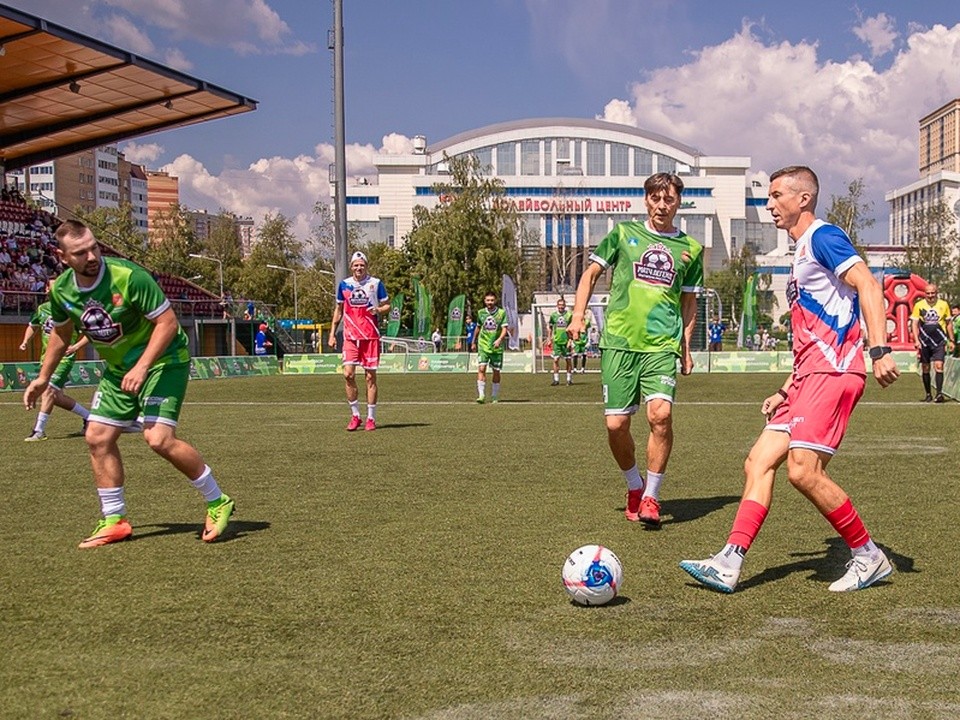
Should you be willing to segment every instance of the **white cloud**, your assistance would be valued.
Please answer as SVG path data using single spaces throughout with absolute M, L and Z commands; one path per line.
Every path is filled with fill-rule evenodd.
M 184 55 L 180 49 L 176 48 L 168 48 L 164 54 L 164 61 L 166 65 L 180 71 L 186 72 L 192 70 L 194 66 L 192 62 Z
M 281 213 L 292 221 L 292 230 L 301 239 L 307 239 L 312 222 L 312 211 L 316 202 L 329 202 L 332 196 L 329 181 L 329 167 L 335 160 L 335 151 L 331 144 L 316 145 L 314 156 L 302 155 L 292 158 L 277 157 L 261 158 L 244 169 L 228 169 L 215 176 L 200 162 L 188 154 L 181 155 L 160 169 L 179 177 L 181 203 L 191 208 L 204 209 L 215 212 L 222 208 L 240 215 L 251 215 L 258 224 L 267 213 L 274 215 Z M 375 179 L 374 156 L 377 151 L 372 145 L 354 145 L 346 147 L 348 184 L 359 178 Z M 406 143 L 412 149 L 412 140 L 399 135 L 390 135 L 383 139 L 396 148 Z
M 893 18 L 882 12 L 875 16 L 863 19 L 860 24 L 853 29 L 854 35 L 870 47 L 871 58 L 875 59 L 893 50 L 897 39 L 899 35 Z
M 157 160 L 164 153 L 164 147 L 156 143 L 146 143 L 142 144 L 135 141 L 130 141 L 119 148 L 124 154 L 127 160 L 136 164 L 147 165 Z
M 807 163 L 820 174 L 826 203 L 831 194 L 844 194 L 848 181 L 863 176 L 878 222 L 871 240 L 885 239 L 883 192 L 917 179 L 917 122 L 919 117 L 960 94 L 960 85 L 955 68 L 960 65 L 960 24 L 950 28 L 939 25 L 911 35 L 888 69 L 878 70 L 869 62 L 855 58 L 843 62 L 819 61 L 815 43 L 762 42 L 746 23 L 740 32 L 723 43 L 703 48 L 685 66 L 660 68 L 632 86 L 629 99 L 609 102 L 602 118 L 655 131 L 691 145 L 710 155 L 751 155 L 754 169 L 769 171 L 791 163 Z
M 155 49 L 154 44 L 148 36 L 126 17 L 121 15 L 112 15 L 104 21 L 111 42 L 132 52 L 139 55 L 151 55 Z

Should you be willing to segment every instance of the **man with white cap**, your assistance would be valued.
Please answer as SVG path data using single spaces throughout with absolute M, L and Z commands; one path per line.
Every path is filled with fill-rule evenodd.
M 358 251 L 352 255 L 350 263 L 351 275 L 340 282 L 336 294 L 336 307 L 333 314 L 328 342 L 331 347 L 336 347 L 336 326 L 343 319 L 343 337 L 342 360 L 347 399 L 351 409 L 351 419 L 346 427 L 349 432 L 360 428 L 359 393 L 354 374 L 358 365 L 364 369 L 366 381 L 367 417 L 364 430 L 371 431 L 376 429 L 377 380 L 375 375 L 379 365 L 380 349 L 379 316 L 390 311 L 387 291 L 381 281 L 367 273 L 367 256 Z

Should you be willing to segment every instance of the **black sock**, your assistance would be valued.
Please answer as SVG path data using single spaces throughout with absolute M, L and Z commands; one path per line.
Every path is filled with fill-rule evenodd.
M 944 374 L 942 371 L 937 371 L 935 375 L 936 390 L 938 395 L 942 393 Z
M 929 372 L 924 372 L 926 373 L 922 373 L 922 378 L 925 391 L 927 395 L 931 394 L 931 377 Z

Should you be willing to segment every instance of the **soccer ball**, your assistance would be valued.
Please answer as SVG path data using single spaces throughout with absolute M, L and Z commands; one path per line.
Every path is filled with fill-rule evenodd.
M 562 570 L 563 585 L 573 601 L 580 605 L 593 606 L 606 604 L 615 598 L 621 588 L 623 571 L 620 559 L 609 549 L 599 545 L 585 545 L 573 551 L 565 561 Z

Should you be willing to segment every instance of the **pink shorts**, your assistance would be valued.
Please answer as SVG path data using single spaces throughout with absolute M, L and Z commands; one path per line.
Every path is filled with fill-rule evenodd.
M 789 448 L 804 448 L 833 455 L 842 441 L 852 412 L 863 393 L 865 385 L 865 376 L 849 373 L 835 374 L 815 373 L 793 381 L 788 391 L 788 398 L 778 407 L 764 429 L 786 432 L 790 435 Z
M 380 352 L 380 339 L 349 340 L 344 340 L 342 356 L 342 361 L 343 365 L 358 365 L 367 370 L 377 370 L 379 366 Z

